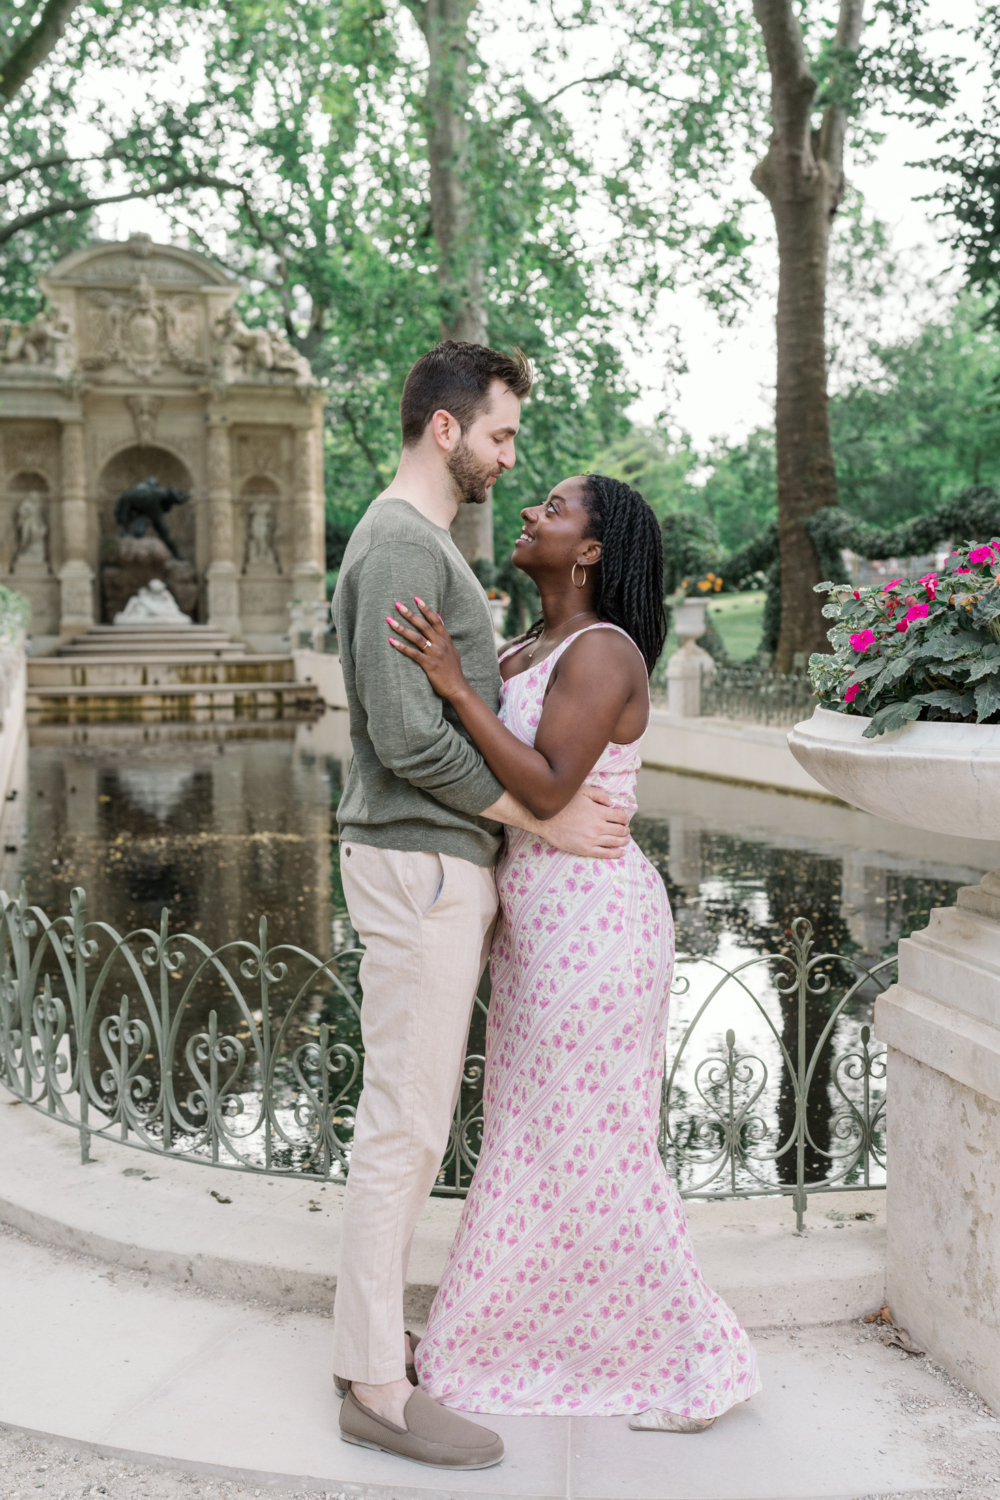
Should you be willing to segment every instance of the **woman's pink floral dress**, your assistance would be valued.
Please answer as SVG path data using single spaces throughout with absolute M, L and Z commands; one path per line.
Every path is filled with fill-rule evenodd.
M 491 954 L 492 994 L 487 1027 L 484 1136 L 478 1167 L 416 1361 L 421 1381 L 431 1395 L 451 1407 L 479 1413 L 615 1415 L 657 1407 L 696 1417 L 716 1416 L 760 1389 L 754 1350 L 734 1313 L 704 1282 L 689 1238 L 682 1203 L 656 1148 L 674 944 L 671 913 L 662 880 L 633 842 L 617 862 L 572 857 L 521 831 L 510 830 L 496 875 L 502 910 Z M 578 631 L 538 665 L 505 682 L 499 717 L 520 740 L 533 744 L 551 671 Z M 634 809 L 640 742 L 607 746 L 587 781 L 604 788 L 617 805 Z

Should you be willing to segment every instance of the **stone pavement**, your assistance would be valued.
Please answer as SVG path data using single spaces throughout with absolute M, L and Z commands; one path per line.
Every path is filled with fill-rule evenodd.
M 870 1327 L 851 1323 L 756 1333 L 765 1389 L 754 1401 L 729 1413 L 708 1433 L 693 1437 L 629 1433 L 625 1418 L 491 1418 L 507 1444 L 507 1459 L 494 1470 L 453 1477 L 341 1443 L 337 1433 L 338 1404 L 331 1389 L 329 1317 L 226 1296 L 34 1242 L 10 1229 L 0 1232 L 0 1423 L 16 1432 L 0 1436 L 0 1494 L 7 1500 L 74 1500 L 83 1494 L 121 1500 L 140 1495 L 223 1497 L 296 1493 L 389 1500 L 450 1500 L 468 1496 L 572 1500 L 773 1500 L 951 1493 L 1000 1500 L 1000 1424 L 980 1403 L 926 1362 L 883 1347 Z

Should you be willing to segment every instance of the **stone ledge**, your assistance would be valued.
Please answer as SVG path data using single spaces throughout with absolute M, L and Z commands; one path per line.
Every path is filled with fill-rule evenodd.
M 895 984 L 876 1000 L 874 1015 L 874 1029 L 877 1039 L 993 1101 L 1000 1101 L 1000 1028 L 954 1007 L 901 984 Z
M 328 1311 L 332 1305 L 340 1254 L 343 1188 L 223 1170 L 139 1151 L 105 1138 L 91 1143 L 95 1160 L 83 1167 L 74 1129 L 4 1097 L 0 1103 L 0 1220 L 42 1242 L 239 1297 L 263 1299 L 290 1308 Z M 880 1305 L 884 1294 L 885 1216 L 883 1193 L 845 1193 L 810 1197 L 806 1235 L 798 1236 L 790 1198 L 687 1202 L 693 1241 L 706 1279 L 750 1328 L 826 1323 L 856 1317 Z M 445 1265 L 462 1206 L 461 1200 L 431 1199 L 421 1216 L 413 1243 L 404 1306 L 408 1320 L 423 1323 Z M 874 1222 L 827 1218 L 828 1213 L 875 1212 Z

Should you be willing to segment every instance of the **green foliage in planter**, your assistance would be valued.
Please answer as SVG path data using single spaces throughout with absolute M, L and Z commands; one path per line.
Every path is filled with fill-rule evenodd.
M 932 572 L 913 582 L 899 578 L 886 585 L 858 589 L 827 582 L 816 590 L 832 594 L 822 613 L 836 622 L 829 632 L 833 655 L 813 654 L 809 673 L 822 706 L 838 711 L 872 717 L 863 737 L 872 738 L 916 720 L 1000 723 L 1000 538 L 983 545 L 967 543 L 952 554 L 939 574 Z

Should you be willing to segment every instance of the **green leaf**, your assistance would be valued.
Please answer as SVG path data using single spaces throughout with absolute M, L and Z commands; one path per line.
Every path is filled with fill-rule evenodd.
M 941 661 L 953 661 L 976 654 L 981 648 L 981 639 L 965 632 L 949 631 L 941 631 L 922 640 L 913 655 L 918 659 L 935 658 Z
M 852 684 L 864 682 L 881 672 L 885 666 L 884 658 L 877 657 L 859 664 L 852 673 L 850 680 Z
M 975 690 L 975 701 L 977 722 L 982 722 L 1000 709 L 1000 676 L 994 676 L 990 680 L 980 683 Z
M 912 700 L 943 709 L 948 712 L 968 717 L 974 712 L 975 701 L 972 693 L 949 689 L 939 689 L 922 694 Z
M 870 725 L 864 730 L 863 738 L 874 738 L 884 733 L 902 728 L 907 723 L 917 719 L 920 714 L 922 705 L 919 701 L 911 700 L 906 702 L 894 702 L 879 710 L 872 718 Z

